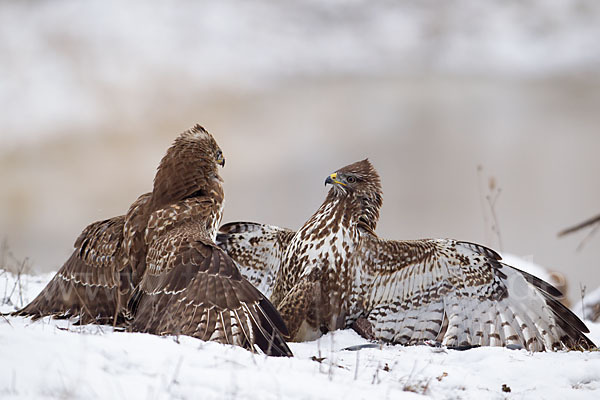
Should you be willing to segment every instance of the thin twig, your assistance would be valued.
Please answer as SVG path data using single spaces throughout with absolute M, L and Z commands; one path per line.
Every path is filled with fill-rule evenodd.
M 177 378 L 179 374 L 183 361 L 183 356 L 180 356 L 178 362 L 176 366 L 171 380 L 168 385 L 166 389 L 167 393 L 170 393 L 171 388 L 173 385 L 178 383 Z
M 5 286 L 4 293 L 3 297 L 2 304 L 8 304 L 10 300 L 9 301 L 9 297 L 7 297 L 8 287 L 8 274 L 6 274 L 6 272 L 7 271 L 3 271 L 3 274 L 5 274 L 7 275 L 7 276 L 5 280 Z
M 572 227 L 565 229 L 558 233 L 558 236 L 561 237 L 568 234 L 578 231 L 591 225 L 598 223 L 600 223 L 600 215 L 596 215 L 598 216 L 593 217 L 578 224 Z
M 489 204 L 492 217 L 493 221 L 493 229 L 496 234 L 498 239 L 498 243 L 500 251 L 503 251 L 503 247 L 501 235 L 497 215 L 495 210 L 495 206 L 501 192 L 500 188 L 495 189 L 491 188 L 492 192 L 490 196 L 486 196 Z M 493 199 L 492 197 L 493 194 Z
M 597 223 L 594 227 L 584 238 L 577 247 L 576 250 L 577 251 L 578 251 L 582 250 L 585 245 L 594 235 L 598 230 L 600 227 L 600 223 Z
M 374 373 L 373 378 L 371 384 L 373 385 L 377 383 L 378 384 L 380 383 L 379 376 L 378 377 L 378 372 L 381 367 L 381 363 L 379 362 L 378 361 L 378 365 Z
M 19 290 L 20 307 L 19 308 L 23 307 L 24 303 L 23 296 L 24 291 L 22 282 L 21 281 L 21 277 L 26 268 L 26 263 L 27 265 L 28 260 L 26 257 L 21 263 L 21 265 L 18 271 L 17 278 L 17 279 Z
M 333 381 L 333 377 L 334 351 L 334 332 L 331 332 L 330 335 L 331 340 L 330 343 L 331 347 L 330 348 L 330 355 L 329 366 L 328 377 L 329 381 Z
M 320 344 L 321 338 L 320 336 L 317 340 L 318 355 L 318 359 L 321 360 L 322 358 L 321 353 L 321 349 Z M 319 362 L 319 373 L 322 373 L 322 364 L 323 363 Z
M 13 296 L 18 286 L 19 276 L 17 275 L 16 279 L 10 292 L 10 295 L 9 293 L 7 299 L 12 299 Z M 16 304 L 13 305 L 17 308 L 18 308 Z M 11 302 L 12 304 L 12 301 Z
M 477 177 L 478 175 L 477 184 L 479 193 L 479 197 L 481 210 L 483 216 L 484 224 L 484 232 L 486 243 L 490 243 L 489 230 L 488 231 L 489 223 L 484 200 L 485 197 L 483 187 L 483 166 L 478 164 L 477 171 Z
M 484 196 L 483 191 L 483 168 L 480 164 L 477 168 L 478 178 L 478 188 L 480 196 L 480 203 L 484 220 L 486 242 L 491 243 L 491 239 L 488 235 L 488 226 L 490 226 L 490 230 L 495 233 L 498 239 L 498 246 L 500 251 L 503 251 L 503 246 L 498 217 L 495 209 L 497 200 L 500 198 L 501 190 L 497 185 L 496 180 L 493 176 L 488 179 L 488 187 L 489 193 Z M 489 208 L 489 212 L 492 220 L 490 225 L 485 205 L 484 197 Z
M 12 327 L 12 325 L 9 320 L 4 314 L 0 314 L 0 318 L 1 316 L 2 318 L 8 325 Z
M 359 362 L 359 358 L 360 350 L 356 351 L 356 362 L 355 367 L 354 380 L 357 380 L 358 374 Z
M 586 288 L 586 286 L 580 283 L 581 302 L 582 306 L 582 320 L 585 321 L 585 307 L 584 300 Z
M 8 242 L 6 238 L 4 238 L 0 247 L 0 267 L 4 269 L 7 269 L 7 264 L 6 259 L 8 252 Z

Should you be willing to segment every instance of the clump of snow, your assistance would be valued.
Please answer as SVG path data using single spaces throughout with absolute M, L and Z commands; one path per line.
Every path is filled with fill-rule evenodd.
M 524 350 L 510 350 L 503 348 L 479 348 L 461 352 L 424 346 L 387 346 L 350 351 L 345 348 L 368 343 L 351 330 L 331 332 L 317 341 L 290 344 L 295 358 L 274 358 L 252 353 L 240 348 L 202 341 L 188 337 L 160 337 L 147 334 L 119 332 L 108 326 L 74 326 L 68 321 L 45 318 L 36 322 L 20 317 L 0 317 L 0 398 L 5 399 L 45 398 L 50 399 L 145 398 L 218 399 L 321 399 L 341 398 L 348 399 L 377 398 L 422 398 L 422 394 L 432 398 L 459 398 L 463 399 L 504 398 L 510 388 L 510 396 L 530 398 L 587 398 L 600 396 L 600 352 L 529 353 Z M 52 274 L 36 277 L 25 275 L 20 276 L 21 285 L 11 273 L 0 273 L 1 312 L 7 312 L 30 300 L 41 290 Z M 600 324 L 590 324 L 592 341 L 600 342 Z

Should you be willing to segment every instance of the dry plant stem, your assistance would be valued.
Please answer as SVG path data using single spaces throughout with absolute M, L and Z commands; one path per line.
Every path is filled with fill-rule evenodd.
M 5 275 L 7 275 L 6 252 L 7 254 L 7 243 L 6 239 L 4 239 L 0 248 L 0 276 Z M 9 301 L 7 296 L 8 290 L 8 278 L 5 279 L 5 284 L 4 293 L 2 299 L 2 304 L 4 304 Z
M 381 364 L 379 363 L 375 370 L 371 384 L 374 385 L 375 383 L 379 384 L 380 383 L 379 381 L 378 372 L 381 366 Z
M 489 223 L 488 216 L 487 216 L 485 204 L 484 200 L 483 179 L 483 173 L 482 175 L 483 167 L 480 165 L 478 165 L 477 170 L 477 174 L 478 178 L 477 182 L 479 194 L 480 204 L 482 214 L 484 222 L 484 232 L 486 243 L 490 243 L 489 230 L 488 231 Z
M 501 235 L 497 216 L 495 208 L 496 203 L 500 195 L 501 191 L 499 188 L 494 191 L 493 189 L 491 194 L 486 197 L 489 204 L 490 209 L 493 221 L 493 230 L 496 234 L 498 239 L 499 248 L 502 253 L 503 247 Z
M 2 303 L 3 304 L 8 301 L 7 292 L 8 294 L 8 278 L 6 278 L 5 281 L 5 285 L 3 298 Z M 6 272 L 4 269 L 0 275 L 5 275 L 6 273 Z
M 582 320 L 585 321 L 585 311 L 584 300 L 586 288 L 586 286 L 580 283 L 581 302 L 582 306 Z
M 21 261 L 17 260 L 8 249 L 8 245 L 6 239 L 4 239 L 0 247 L 0 268 L 2 271 L 0 275 L 7 275 L 10 271 L 16 275 L 16 279 L 9 293 L 8 284 L 8 279 L 5 280 L 5 288 L 2 302 L 7 303 L 9 302 L 15 306 L 15 308 L 19 308 L 23 306 L 25 302 L 24 296 L 25 290 L 23 282 L 21 278 L 25 273 L 29 272 L 28 258 Z M 17 298 L 12 302 L 12 297 L 16 294 Z
M 0 249 L 0 268 L 4 269 L 6 270 L 8 266 L 7 265 L 7 260 L 6 260 L 8 252 L 8 243 L 6 237 L 2 242 Z
M 578 245 L 576 250 L 578 251 L 582 250 L 585 245 L 589 240 L 590 238 L 594 236 L 600 227 L 600 215 L 591 218 L 583 222 L 572 227 L 566 229 L 558 233 L 558 238 L 578 231 L 590 226 L 593 226 L 592 230 L 590 231 Z
M 330 351 L 330 355 L 328 377 L 329 381 L 333 381 L 333 366 L 334 362 L 333 357 L 334 359 L 334 335 L 335 334 L 331 333 L 331 339 L 330 346 L 331 344 Z
M 317 340 L 318 356 L 319 359 L 322 359 L 321 352 L 320 344 L 321 340 L 321 338 L 320 336 Z M 322 373 L 322 364 L 323 363 L 319 362 L 319 373 Z
M 600 223 L 597 223 L 591 231 L 586 236 L 580 243 L 577 248 L 576 251 L 578 251 L 582 250 L 586 243 L 593 237 L 600 227 Z
M 354 376 L 354 380 L 357 380 L 358 376 L 359 362 L 359 358 L 360 350 L 357 350 L 356 355 L 355 371 Z
M 183 356 L 180 356 L 176 366 L 172 377 L 171 380 L 167 386 L 166 391 L 169 393 L 171 389 L 174 385 L 178 383 L 177 381 L 183 361 Z
M 23 306 L 23 295 L 22 297 L 23 288 L 21 282 L 21 273 L 25 266 L 26 259 L 21 265 L 21 267 L 17 270 L 17 274 L 16 279 L 10 293 L 7 298 L 10 300 L 17 290 L 17 288 L 19 289 L 17 293 L 18 293 L 18 298 L 20 301 L 20 306 L 16 304 L 15 303 L 16 308 L 19 308 Z
M 575 232 L 594 224 L 600 224 L 600 215 L 591 218 L 581 223 L 569 228 L 565 229 L 557 234 L 559 237 Z
M 12 325 L 9 320 L 8 320 L 4 314 L 0 314 L 0 318 L 1 316 L 3 320 L 7 323 L 8 323 L 9 326 L 13 326 Z
M 20 304 L 19 308 L 23 307 L 24 306 L 24 302 L 23 297 L 24 289 L 22 284 L 21 277 L 26 268 L 26 264 L 28 260 L 27 257 L 26 259 L 22 261 L 18 271 L 17 279 L 19 290 L 19 296 Z
M 503 251 L 503 246 L 499 224 L 495 208 L 498 199 L 501 193 L 501 189 L 497 187 L 496 181 L 494 177 L 489 178 L 488 186 L 489 194 L 484 196 L 483 181 L 483 168 L 480 164 L 477 168 L 478 180 L 478 188 L 480 196 L 480 204 L 484 221 L 484 233 L 486 242 L 491 244 L 491 239 L 488 233 L 490 230 L 498 237 L 498 246 L 500 251 Z M 489 208 L 489 212 L 492 220 L 490 225 L 486 208 Z M 485 206 L 484 197 L 487 202 L 487 207 Z
M 423 395 L 427 393 L 432 378 L 414 379 L 415 374 L 417 366 L 416 360 L 410 373 L 406 378 L 406 380 L 403 386 L 403 390 L 405 391 L 417 393 Z M 425 366 L 421 371 L 422 374 L 427 366 Z

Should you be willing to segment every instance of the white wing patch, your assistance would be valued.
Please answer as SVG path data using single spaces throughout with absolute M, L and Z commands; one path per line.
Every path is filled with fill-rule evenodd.
M 563 323 L 564 329 L 560 327 L 556 312 L 548 303 L 548 295 L 529 281 L 522 272 L 501 263 L 497 254 L 482 246 L 449 240 L 429 240 L 409 242 L 385 241 L 370 237 L 363 242 L 368 249 L 363 250 L 359 271 L 361 284 L 356 288 L 355 298 L 363 298 L 366 317 L 371 324 L 376 337 L 387 342 L 406 344 L 417 344 L 427 340 L 436 340 L 450 347 L 477 346 L 499 346 L 514 345 L 533 351 L 538 351 L 568 348 L 582 338 L 570 338 L 566 330 L 573 329 Z M 407 253 L 414 254 L 407 259 L 403 258 Z
M 235 261 L 243 276 L 247 279 L 260 291 L 270 298 L 275 279 L 279 270 L 282 257 L 293 235 L 292 231 L 274 226 L 243 222 L 245 223 L 230 223 L 221 227 L 215 242 L 228 253 Z

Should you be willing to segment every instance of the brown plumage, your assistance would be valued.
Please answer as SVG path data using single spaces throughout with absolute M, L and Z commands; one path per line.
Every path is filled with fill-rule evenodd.
M 435 341 L 457 348 L 484 345 L 500 346 L 511 345 L 535 351 L 562 349 L 590 349 L 595 345 L 583 334 L 589 331 L 576 316 L 555 299 L 561 293 L 550 285 L 533 276 L 504 264 L 497 253 L 481 245 L 448 239 L 429 239 L 409 241 L 395 241 L 380 239 L 375 233 L 382 201 L 380 177 L 367 159 L 345 167 L 330 175 L 324 183 L 333 185 L 324 202 L 312 217 L 296 232 L 271 226 L 251 223 L 234 223 L 223 226 L 216 242 L 235 259 L 252 282 L 269 295 L 284 319 L 294 340 L 311 340 L 327 331 L 352 326 L 365 337 L 391 343 L 412 344 Z
M 160 334 L 182 334 L 253 349 L 257 346 L 269 355 L 292 355 L 282 336 L 288 335 L 285 324 L 271 303 L 242 276 L 229 256 L 213 243 L 221 219 L 224 194 L 218 168 L 225 163 L 221 150 L 212 136 L 202 126 L 197 125 L 178 137 L 162 159 L 155 178 L 152 192 L 142 195 L 132 205 L 126 215 L 90 225 L 77 241 L 74 254 L 37 298 L 17 314 L 22 315 L 85 315 L 83 322 L 127 321 L 129 330 Z M 102 297 L 90 292 L 89 287 L 103 287 Z
M 94 323 L 115 324 L 124 322 L 122 313 L 125 309 L 132 287 L 123 247 L 123 229 L 125 217 L 120 216 L 91 224 L 85 228 L 75 243 L 75 250 L 59 271 L 37 297 L 28 305 L 12 315 L 30 316 L 34 319 L 49 315 L 61 318 L 77 317 L 80 324 Z

